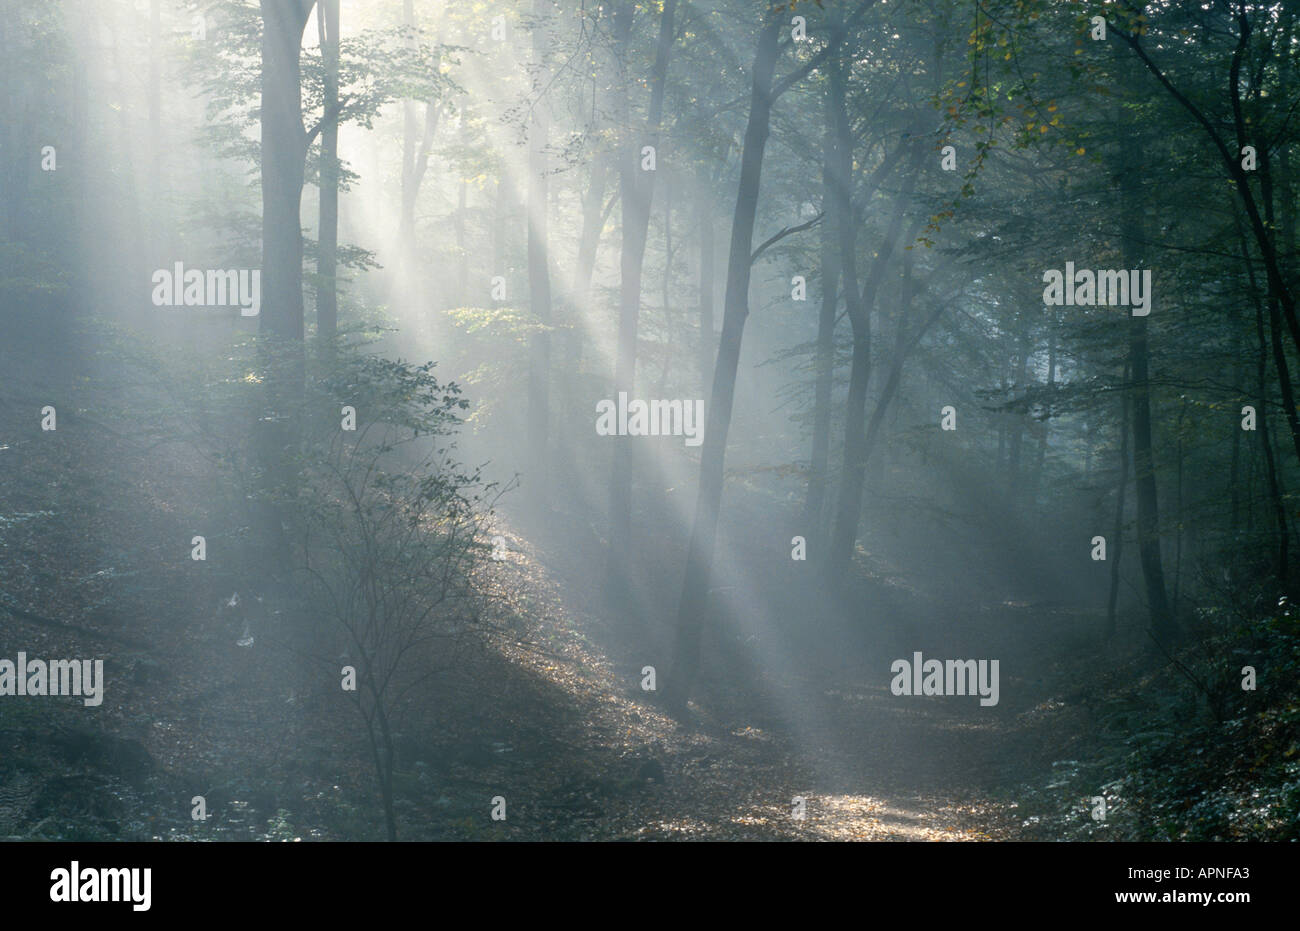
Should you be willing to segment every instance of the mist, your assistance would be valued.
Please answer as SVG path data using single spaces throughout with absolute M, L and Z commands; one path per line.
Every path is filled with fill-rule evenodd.
M 49 841 L 1296 840 L 1297 523 L 1300 458 L 1296 148 L 1297 13 L 1287 4 L 693 0 L 75 0 L 39 5 L 0 0 L 0 742 L 0 838 Z

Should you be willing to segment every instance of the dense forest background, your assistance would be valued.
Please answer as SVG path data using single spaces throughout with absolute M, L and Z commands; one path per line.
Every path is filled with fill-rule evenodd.
M 23 670 L 0 665 L 0 837 L 38 839 L 1298 839 L 1300 835 L 1300 617 L 1296 612 L 1300 471 L 1297 167 L 1300 156 L 1300 8 L 1277 0 L 1131 3 L 1054 0 L 62 0 L 0 3 L 0 657 L 103 661 L 102 701 L 15 692 Z M 996 661 L 994 698 L 900 690 L 896 662 Z M 661 400 L 653 431 L 631 407 Z

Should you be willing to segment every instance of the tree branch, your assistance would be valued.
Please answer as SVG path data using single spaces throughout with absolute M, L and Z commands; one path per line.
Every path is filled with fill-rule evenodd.
M 342 98 L 336 105 L 330 108 L 306 135 L 305 140 L 306 147 L 310 147 L 327 123 L 338 118 L 345 108 L 351 98 Z
M 875 0 L 864 0 L 842 26 L 833 31 L 832 36 L 826 47 L 811 59 L 793 72 L 775 83 L 771 92 L 770 98 L 773 102 L 825 61 L 832 53 L 837 51 L 844 38 L 863 16 L 870 7 L 874 5 Z
M 755 264 L 759 258 L 768 248 L 787 236 L 806 230 L 816 225 L 824 217 L 824 213 L 819 213 L 805 223 L 792 227 L 787 227 L 775 234 L 759 246 L 751 255 L 751 265 Z

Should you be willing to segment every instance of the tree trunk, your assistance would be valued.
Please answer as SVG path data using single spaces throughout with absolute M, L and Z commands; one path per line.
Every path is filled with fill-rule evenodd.
M 156 191 L 163 189 L 162 177 L 161 154 L 166 144 L 162 135 L 161 106 L 161 0 L 150 0 L 148 103 L 150 134 L 151 181 Z M 157 219 L 163 199 L 159 197 L 149 214 L 155 218 L 151 248 L 158 248 L 158 238 Z
M 1176 623 L 1170 611 L 1162 562 L 1157 484 L 1154 466 L 1149 372 L 1148 317 L 1131 315 L 1129 323 L 1129 360 L 1133 382 L 1132 398 L 1134 473 L 1137 508 L 1137 540 L 1153 634 L 1162 644 L 1167 644 L 1177 633 Z M 1124 268 L 1139 268 L 1138 244 L 1143 239 L 1140 178 L 1136 175 L 1141 162 L 1135 126 L 1125 110 L 1121 114 L 1119 163 L 1116 167 L 1119 178 L 1121 205 L 1121 246 Z
M 1051 418 L 1054 409 L 1056 384 L 1057 350 L 1056 316 L 1054 308 L 1049 308 L 1048 335 L 1047 409 L 1041 423 L 1039 434 L 1039 441 L 1034 468 L 1026 495 L 1026 506 L 1032 509 L 1036 505 L 1045 465 L 1045 457 L 1049 442 Z
M 1007 500 L 1010 507 L 1015 508 L 1017 490 L 1021 487 L 1021 468 L 1022 450 L 1027 412 L 1012 412 L 1009 428 L 1007 482 Z M 1031 346 L 1030 324 L 1027 315 L 1023 312 L 1017 314 L 1017 358 L 1012 389 L 1018 394 L 1023 394 L 1028 373 L 1028 364 Z
M 323 121 L 320 150 L 320 190 L 317 271 L 317 338 L 328 353 L 336 337 L 338 312 L 336 275 L 337 257 L 339 186 L 340 169 L 338 156 L 339 0 L 320 0 L 317 16 L 319 37 L 324 69 Z
M 1107 602 L 1106 641 L 1113 641 L 1117 628 L 1117 601 L 1119 588 L 1123 538 L 1125 504 L 1129 469 L 1129 401 L 1127 391 L 1130 374 L 1129 365 L 1126 361 L 1123 377 L 1126 389 L 1121 395 L 1120 442 L 1120 474 L 1117 492 L 1117 501 L 1114 528 L 1108 554 L 1110 565 L 1110 581 Z
M 809 479 L 803 517 L 805 536 L 821 543 L 824 539 L 822 523 L 829 474 L 831 411 L 834 357 L 834 338 L 840 274 L 839 248 L 836 237 L 841 224 L 839 212 L 850 208 L 843 185 L 835 180 L 839 161 L 838 132 L 834 94 L 840 86 L 829 84 L 825 99 L 825 125 L 823 146 L 822 191 L 823 211 L 828 219 L 823 221 L 820 244 L 821 257 L 822 303 L 819 313 L 814 366 L 814 419 Z
M 662 186 L 663 196 L 664 260 L 662 286 L 662 314 L 665 322 L 666 342 L 664 349 L 664 358 L 656 391 L 656 395 L 661 398 L 666 395 L 668 378 L 673 356 L 673 336 L 676 330 L 672 318 L 672 276 L 674 249 L 672 234 L 673 199 L 672 194 L 672 173 L 666 173 Z
M 428 166 L 428 161 L 442 112 L 440 105 L 433 98 L 425 102 L 423 127 L 417 144 L 418 119 L 416 102 L 410 99 L 403 101 L 403 137 L 398 240 L 398 274 L 400 278 L 401 302 L 409 308 L 417 307 L 421 292 L 417 260 L 416 211 L 419 191 Z M 405 0 L 403 10 L 403 25 L 413 31 L 406 41 L 413 48 L 417 41 L 413 32 L 415 25 L 413 0 Z
M 712 196 L 712 189 L 706 172 L 701 172 L 697 206 L 699 213 L 699 260 L 699 330 L 698 361 L 701 384 L 706 392 L 710 383 L 714 359 L 714 299 L 715 277 L 715 231 Z
M 263 220 L 263 295 L 260 326 L 264 334 L 301 341 L 303 335 L 303 295 L 302 288 L 303 244 L 300 214 L 307 140 L 302 120 L 300 77 L 300 54 L 302 37 L 314 0 L 260 0 L 264 25 L 262 41 L 261 173 Z
M 495 183 L 491 232 L 491 242 L 492 262 L 491 277 L 504 276 L 508 279 L 506 264 L 506 218 L 509 211 L 509 185 L 499 175 Z M 507 291 L 507 300 L 513 300 L 512 292 Z
M 549 415 L 549 381 L 551 305 L 548 241 L 548 191 L 546 147 L 549 141 L 549 118 L 544 100 L 537 98 L 534 102 L 529 140 L 528 230 L 527 249 L 530 311 L 538 328 L 530 336 L 528 427 L 529 446 L 533 469 L 538 479 L 535 483 L 535 491 L 544 491 L 547 482 L 546 455 Z M 536 69 L 535 88 L 544 88 L 547 51 L 546 25 L 541 21 L 548 0 L 534 0 L 533 13 L 539 20 L 533 26 L 532 41 L 533 64 Z
M 903 273 L 899 301 L 898 328 L 896 334 L 894 351 L 887 377 L 868 424 L 864 441 L 864 461 L 869 460 L 883 426 L 883 421 L 900 386 L 906 360 L 929 328 L 941 315 L 943 308 L 942 302 L 909 334 L 906 328 L 906 322 L 911 313 L 916 289 L 913 276 L 914 251 L 907 251 L 903 257 Z M 915 237 L 918 228 L 914 226 L 907 236 L 909 240 Z
M 1288 365 L 1281 339 L 1281 324 L 1276 301 L 1269 300 L 1270 339 L 1266 339 L 1264 328 L 1264 311 L 1245 235 L 1238 217 L 1236 226 L 1244 263 L 1246 267 L 1255 314 L 1258 349 L 1256 375 L 1258 393 L 1256 420 L 1265 467 L 1271 507 L 1277 527 L 1278 538 L 1277 545 L 1278 560 L 1276 572 L 1279 582 L 1286 587 L 1289 573 L 1289 529 L 1267 419 L 1268 394 L 1267 385 L 1268 343 L 1272 344 L 1274 362 L 1277 369 L 1293 441 L 1300 441 L 1300 432 L 1297 431 L 1295 405 L 1290 386 Z M 1300 459 L 1300 442 L 1297 442 L 1297 455 Z M 1241 430 L 1234 430 L 1234 435 L 1239 435 Z
M 1300 461 L 1300 415 L 1297 411 L 1285 348 L 1281 342 L 1281 320 L 1279 314 L 1279 299 L 1275 291 L 1270 290 L 1267 300 L 1276 367 L 1278 371 L 1285 412 L 1298 458 Z M 1261 187 L 1264 194 L 1265 216 L 1270 231 L 1275 228 L 1271 176 L 1271 164 L 1267 148 L 1261 148 L 1260 156 Z M 1245 256 L 1248 276 L 1253 294 L 1257 293 L 1254 267 L 1247 252 Z M 1240 230 L 1240 219 L 1236 218 L 1239 238 L 1245 238 Z
M 900 386 L 906 360 L 929 328 L 942 313 L 942 303 L 926 317 L 910 336 L 906 332 L 906 321 L 910 313 L 915 292 L 912 271 L 914 253 L 909 251 L 903 255 L 903 276 L 899 302 L 899 321 L 890 368 L 861 442 L 861 469 L 862 475 L 857 506 L 857 514 L 854 518 L 848 558 L 852 555 L 852 541 L 856 539 L 861 510 L 861 488 L 865 481 L 866 466 L 878 440 L 885 417 Z M 914 238 L 919 227 L 919 222 L 908 232 L 908 240 Z M 843 552 L 835 551 L 831 557 L 843 556 Z
M 644 135 L 629 132 L 623 141 L 620 159 L 620 192 L 623 216 L 620 264 L 620 299 L 617 349 L 614 383 L 615 397 L 621 391 L 635 397 L 636 350 L 643 268 L 653 190 L 654 172 L 642 170 L 641 147 L 646 144 L 656 146 L 661 122 L 668 60 L 671 47 L 676 0 L 666 0 L 662 9 L 646 129 Z M 635 463 L 632 436 L 615 437 L 610 500 L 610 562 L 607 579 L 619 588 L 625 582 L 631 542 L 631 489 Z M 626 54 L 630 38 L 632 13 L 629 7 L 624 7 L 625 15 L 618 36 Z M 629 100 L 623 106 L 630 113 Z
M 458 198 L 454 226 L 457 249 L 456 296 L 454 306 L 463 307 L 468 304 L 468 279 L 469 257 L 466 236 L 466 218 L 468 210 L 468 181 L 462 178 L 458 184 Z
M 583 219 L 577 258 L 577 272 L 575 278 L 576 301 L 579 312 L 585 315 L 589 309 L 591 297 L 590 293 L 599 243 L 606 222 L 605 203 L 605 194 L 608 184 L 610 157 L 602 152 L 593 158 L 588 186 L 582 201 Z
M 260 0 L 263 19 L 261 135 L 262 239 L 262 298 L 259 328 L 268 341 L 264 348 L 265 410 L 256 423 L 256 444 L 263 494 L 256 506 L 259 533 L 269 551 L 263 564 L 271 571 L 283 564 L 288 550 L 274 496 L 288 481 L 288 454 L 292 441 L 291 418 L 303 391 L 303 243 L 300 213 L 308 139 L 301 119 L 300 56 L 302 37 L 314 0 Z
M 856 276 L 853 269 L 852 244 L 847 233 L 840 233 L 844 248 L 842 263 L 853 341 L 850 381 L 845 410 L 845 436 L 840 490 L 830 542 L 827 565 L 828 579 L 837 584 L 845 578 L 852 560 L 860 517 L 867 459 L 866 406 L 872 363 L 871 314 L 891 256 L 901 236 L 904 216 L 914 189 L 919 166 L 914 164 L 899 195 L 895 199 L 893 214 L 867 276 L 860 300 L 849 299 L 849 292 L 855 288 Z M 841 124 L 847 130 L 847 118 Z M 841 142 L 847 138 L 842 131 Z
M 724 476 L 724 463 L 744 326 L 747 319 L 753 237 L 764 153 L 770 130 L 773 79 L 782 20 L 770 15 L 759 36 L 753 69 L 750 109 L 743 143 L 739 184 L 731 232 L 723 323 L 709 401 L 702 452 L 700 478 L 682 592 L 677 617 L 673 662 L 667 695 L 670 707 L 683 711 L 698 671 Z
M 1296 239 L 1298 200 L 1295 189 L 1295 179 L 1292 173 L 1291 150 L 1294 143 L 1294 136 L 1282 140 L 1277 150 L 1278 172 L 1278 196 L 1280 216 L 1280 252 L 1287 258 L 1284 272 L 1291 272 L 1295 267 L 1297 243 Z M 1280 87 L 1289 87 L 1293 68 L 1292 42 L 1294 34 L 1295 8 L 1286 7 L 1278 13 L 1285 19 L 1285 26 L 1280 29 L 1279 77 L 1278 82 Z M 1294 281 L 1294 276 L 1287 279 Z

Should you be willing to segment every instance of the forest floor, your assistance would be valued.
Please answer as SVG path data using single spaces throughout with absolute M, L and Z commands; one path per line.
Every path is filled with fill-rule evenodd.
M 625 625 L 587 607 L 598 592 L 561 577 L 524 539 L 511 535 L 507 559 L 493 567 L 494 605 L 502 614 L 478 649 L 461 653 L 435 703 L 417 707 L 404 719 L 399 780 L 401 835 L 408 839 L 980 840 L 1014 838 L 1021 832 L 1015 788 L 1032 770 L 1047 770 L 1063 750 L 1062 727 L 1079 723 L 1078 710 L 1050 697 L 1046 681 L 1034 685 L 1042 700 L 1017 699 L 1004 671 L 1000 707 L 983 709 L 975 698 L 901 698 L 889 695 L 887 667 L 864 670 L 854 659 L 829 670 L 823 659 L 763 675 L 760 691 L 724 644 L 712 645 L 721 660 L 707 663 L 690 724 L 675 722 L 640 687 L 642 661 Z M 30 787 L 25 807 L 8 813 L 8 836 L 188 839 L 353 839 L 380 836 L 371 772 L 356 714 L 326 689 L 295 688 L 272 636 L 241 649 L 239 624 L 208 585 L 202 600 L 222 607 L 188 623 L 160 585 L 132 595 L 133 607 L 111 594 L 116 567 L 80 562 L 76 541 L 45 538 L 26 545 L 11 532 L 5 547 L 42 563 L 33 573 L 14 575 L 26 561 L 6 559 L 3 585 L 11 604 L 39 605 L 41 621 L 10 616 L 0 630 L 0 656 L 105 657 L 108 692 L 102 708 L 86 710 L 76 699 L 5 699 L 0 734 L 9 752 L 0 772 L 1 788 Z M 202 795 L 212 817 L 199 825 L 190 819 L 193 797 Z M 507 799 L 507 820 L 491 821 L 492 799 Z M 112 607 L 107 614 L 86 599 L 92 589 Z M 1004 626 L 1015 608 L 983 619 Z M 74 627 L 52 626 L 50 617 L 78 619 Z M 804 799 L 805 819 L 793 818 L 796 797 Z
M 699 692 L 686 723 L 673 719 L 640 684 L 651 637 L 637 637 L 630 622 L 607 613 L 590 568 L 594 556 L 558 549 L 545 554 L 523 537 L 511 535 L 501 585 L 517 595 L 516 614 L 527 619 L 527 635 L 499 644 L 502 657 L 560 694 L 570 714 L 560 722 L 546 703 L 525 703 L 520 729 L 549 735 L 549 740 L 511 747 L 515 758 L 499 767 L 501 785 L 512 783 L 510 771 L 529 773 L 527 820 L 511 827 L 509 837 L 762 840 L 991 840 L 1023 837 L 1040 816 L 1020 811 L 1020 792 L 1030 781 L 1046 781 L 1074 742 L 1088 738 L 1089 712 L 1069 683 L 1071 659 L 1051 656 L 1045 643 L 1022 637 L 1028 625 L 1056 633 L 1080 620 L 1081 613 L 1061 605 L 930 603 L 916 592 L 890 596 L 894 617 L 888 647 L 854 650 L 842 632 L 811 624 L 814 608 L 788 618 L 822 646 L 801 656 L 786 643 L 755 647 L 760 638 L 711 637 Z M 977 698 L 894 697 L 889 691 L 888 656 L 911 658 L 911 652 L 898 652 L 899 631 L 915 632 L 930 618 L 945 619 L 916 643 L 980 643 L 979 627 L 1001 646 L 1020 636 L 1030 649 L 1003 650 L 1000 706 L 982 708 Z M 796 799 L 803 799 L 803 819 L 794 816 Z M 925 656 L 959 658 L 949 650 Z
M 509 552 L 483 575 L 493 614 L 483 636 L 447 659 L 433 688 L 398 719 L 398 815 L 402 839 L 983 840 L 1035 836 L 1025 786 L 1045 783 L 1091 733 L 1091 697 L 1070 686 L 1093 659 L 1087 649 L 1061 650 L 1073 626 L 1084 640 L 1096 618 L 1070 605 L 1022 602 L 993 591 L 981 601 L 959 582 L 946 593 L 896 574 L 865 579 L 857 602 L 871 607 L 858 624 L 817 607 L 799 564 L 746 550 L 756 521 L 740 515 L 720 544 L 729 560 L 750 564 L 748 598 L 718 614 L 688 724 L 674 720 L 640 687 L 644 665 L 664 673 L 684 540 L 646 519 L 638 567 L 642 590 L 610 611 L 596 570 L 606 548 L 595 529 L 558 505 L 542 521 L 500 522 Z M 188 559 L 195 518 L 184 506 L 204 495 L 210 476 L 192 458 L 133 442 L 129 418 L 90 417 L 103 401 L 83 396 L 60 407 L 58 432 L 34 431 L 42 399 L 66 397 L 71 388 L 42 383 L 38 357 L 8 356 L 31 395 L 0 406 L 0 657 L 104 659 L 106 683 L 103 705 L 87 708 L 79 698 L 0 698 L 0 837 L 63 839 L 381 839 L 382 827 L 368 747 L 356 710 L 340 699 L 337 668 L 307 669 L 288 648 L 257 594 L 219 570 Z M 918 649 L 931 659 L 1001 658 L 1000 702 L 987 709 L 974 697 L 897 697 L 889 692 L 889 663 Z M 506 820 L 489 816 L 497 797 L 506 799 Z M 722 597 L 744 580 L 719 576 Z M 199 796 L 209 817 L 192 818 Z

